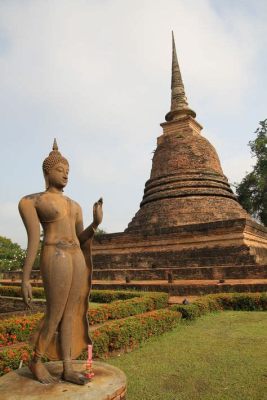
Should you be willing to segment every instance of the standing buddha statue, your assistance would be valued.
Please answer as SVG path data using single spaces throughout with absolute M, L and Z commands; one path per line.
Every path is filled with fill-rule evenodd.
M 44 233 L 40 261 L 40 267 L 46 299 L 46 312 L 34 337 L 34 353 L 29 367 L 36 379 L 43 383 L 54 383 L 57 379 L 49 373 L 41 359 L 45 356 L 52 360 L 63 360 L 63 379 L 76 384 L 83 384 L 87 381 L 84 375 L 74 370 L 72 362 L 91 342 L 88 329 L 88 301 L 91 285 L 92 268 L 91 247 L 94 234 L 103 217 L 102 204 L 103 202 L 101 198 L 93 205 L 93 222 L 84 230 L 81 206 L 63 194 L 63 190 L 68 183 L 69 163 L 59 152 L 56 140 L 54 140 L 53 149 L 43 163 L 43 170 L 46 186 L 45 192 L 28 195 L 22 198 L 19 203 L 19 210 L 27 231 L 28 239 L 27 253 L 23 269 L 22 292 L 25 304 L 29 307 L 32 296 L 32 290 L 30 279 L 31 270 L 38 250 L 40 239 L 40 223 Z

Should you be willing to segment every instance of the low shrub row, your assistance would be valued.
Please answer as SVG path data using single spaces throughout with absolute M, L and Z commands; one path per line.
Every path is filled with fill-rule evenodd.
M 217 294 L 212 296 L 220 305 L 224 310 L 231 310 L 240 311 L 238 310 L 247 311 L 267 311 L 267 292 L 260 293 L 245 293 L 223 294 Z
M 90 300 L 91 302 L 102 303 L 110 303 L 117 300 L 125 300 L 130 299 L 136 297 L 142 297 L 146 294 L 145 293 L 140 291 L 136 291 L 118 290 L 120 291 L 112 290 L 95 290 L 93 289 L 90 294 Z
M 150 337 L 155 335 L 159 335 L 171 329 L 178 324 L 181 318 L 181 314 L 168 309 L 161 310 L 157 310 L 120 320 L 104 324 L 104 325 L 97 329 L 92 333 L 92 339 L 94 343 L 94 356 L 99 357 L 106 355 L 113 350 L 127 349 L 127 348 L 131 349 Z
M 209 295 L 198 298 L 194 303 L 187 305 L 174 305 L 167 309 L 161 309 L 152 311 L 111 322 L 107 322 L 98 328 L 97 327 L 91 335 L 94 343 L 94 357 L 106 357 L 110 352 L 120 350 L 131 349 L 139 345 L 143 341 L 154 335 L 158 335 L 173 328 L 180 321 L 181 317 L 188 320 L 193 320 L 206 313 L 224 310 L 267 311 L 267 293 L 228 293 L 222 294 Z M 142 294 L 143 298 L 135 298 L 131 300 L 119 301 L 100 307 L 104 309 L 104 317 L 99 314 L 95 314 L 95 318 L 106 320 L 110 318 L 122 318 L 128 313 L 137 311 L 141 313 L 154 305 L 154 308 L 166 307 L 167 295 L 160 293 L 148 294 Z M 35 314 L 35 315 L 24 317 L 17 317 L 4 321 L 0 329 L 0 341 L 2 337 L 3 343 L 10 344 L 25 340 L 34 329 L 42 316 L 42 314 Z M 0 375 L 18 367 L 21 359 L 26 363 L 30 356 L 30 347 L 27 345 L 23 345 L 19 348 L 8 348 L 0 352 Z M 86 353 L 82 353 L 81 359 L 86 359 Z M 109 312 L 105 311 L 109 308 Z
M 42 313 L 37 313 L 32 315 L 15 317 L 5 320 L 1 321 L 0 330 L 0 347 L 12 345 L 17 343 L 26 341 L 31 333 L 34 331 L 37 326 L 43 315 Z
M 200 316 L 210 312 L 214 312 L 222 310 L 247 311 L 267 311 L 267 293 L 262 293 L 225 293 L 215 294 L 203 296 L 195 300 L 194 303 L 186 305 L 174 305 L 170 307 L 173 311 L 178 311 L 182 314 L 182 318 L 190 320 L 194 320 Z
M 22 363 L 27 365 L 29 360 L 31 356 L 32 351 L 29 346 L 30 345 L 25 345 L 21 347 L 14 349 L 7 349 L 0 352 L 0 376 L 4 375 L 12 370 L 18 369 L 21 361 L 23 361 L 24 362 Z
M 120 319 L 150 311 L 167 307 L 168 303 L 168 295 L 165 293 L 148 293 L 143 295 L 143 297 L 129 299 L 124 301 L 120 300 L 114 302 L 110 304 L 104 304 L 95 309 L 89 310 L 88 316 L 90 325 L 106 322 L 108 320 Z M 34 314 L 33 315 L 16 317 L 10 318 L 1 322 L 0 333 L 0 347 L 7 346 L 20 342 L 23 342 L 27 340 L 29 335 L 37 326 L 43 315 L 42 313 Z
M 181 318 L 181 314 L 167 309 L 157 310 L 124 319 L 119 321 L 109 322 L 93 332 L 91 335 L 94 345 L 93 350 L 94 358 L 104 357 L 108 357 L 109 353 L 113 351 L 120 350 L 125 351 L 137 347 L 138 345 L 152 336 L 161 334 L 174 328 L 179 322 Z M 27 344 L 19 348 L 14 348 L 6 349 L 0 352 L 0 376 L 14 369 L 18 369 L 21 359 L 27 364 L 32 350 Z M 87 355 L 85 351 L 79 359 L 86 359 Z
M 113 320 L 127 317 L 158 309 L 165 308 L 168 306 L 168 294 L 164 293 L 148 293 L 139 298 L 137 297 L 131 299 L 114 301 L 110 304 L 106 304 L 95 309 L 89 310 L 89 322 L 91 326 L 97 323 L 102 323 L 110 319 Z
M 21 291 L 21 287 L 19 286 L 0 286 L 0 296 L 18 297 L 22 297 Z M 32 289 L 33 298 L 40 299 L 44 298 L 44 288 L 34 287 Z
M 144 296 L 146 294 L 143 292 L 135 291 L 131 291 L 123 290 L 125 291 L 105 290 L 92 290 L 90 294 L 90 301 L 98 303 L 110 303 L 117 300 L 126 300 L 131 298 Z M 21 297 L 21 286 L 0 286 L 0 296 Z M 45 299 L 44 289 L 41 287 L 33 287 L 32 289 L 33 299 Z

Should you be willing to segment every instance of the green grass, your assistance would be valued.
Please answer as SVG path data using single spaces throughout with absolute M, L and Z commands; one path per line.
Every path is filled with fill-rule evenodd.
M 109 363 L 120 368 L 127 374 L 128 388 L 127 400 L 134 400 L 138 399 L 147 400 L 267 400 L 267 312 L 235 312 L 229 311 L 215 314 L 210 314 L 192 323 L 182 324 L 169 333 L 157 338 L 153 338 L 137 350 L 108 360 Z

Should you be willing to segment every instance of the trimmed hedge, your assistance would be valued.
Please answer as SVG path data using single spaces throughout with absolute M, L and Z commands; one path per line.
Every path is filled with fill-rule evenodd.
M 94 356 L 99 357 L 106 355 L 110 352 L 121 349 L 131 349 L 135 347 L 152 336 L 161 334 L 172 329 L 172 328 L 178 324 L 181 318 L 181 314 L 168 309 L 164 309 L 162 310 L 158 310 L 127 318 L 123 320 L 111 322 L 103 325 L 103 326 L 96 330 L 91 334 L 94 344 Z
M 148 293 L 139 298 L 134 298 L 123 301 L 122 300 L 116 301 L 110 304 L 104 304 L 95 309 L 89 310 L 88 316 L 90 325 L 106 322 L 108 320 L 120 319 L 150 311 L 167 307 L 168 303 L 168 295 L 165 293 Z M 18 316 L 10 318 L 1 322 L 0 331 L 0 347 L 7 346 L 15 343 L 27 341 L 29 335 L 37 326 L 43 315 L 43 313 L 38 313 L 27 316 Z
M 107 357 L 111 352 L 121 350 L 130 350 L 138 345 L 145 340 L 154 335 L 159 335 L 175 327 L 179 322 L 181 317 L 188 320 L 193 320 L 206 313 L 224 310 L 267 311 L 267 293 L 227 293 L 223 294 L 208 295 L 197 299 L 194 303 L 187 305 L 174 305 L 167 309 L 162 309 L 141 314 L 112 322 L 108 322 L 94 331 L 91 335 L 94 343 L 94 357 Z M 19 340 L 25 340 L 23 336 L 28 336 L 41 318 L 42 314 L 35 315 L 22 318 L 16 317 L 6 321 L 1 325 L 0 333 L 2 333 L 2 326 L 10 322 L 6 331 L 10 335 L 6 339 L 11 344 Z M 114 304 L 113 317 L 124 302 L 130 311 L 133 303 L 141 313 L 144 307 L 150 307 L 153 300 L 155 308 L 165 307 L 167 296 L 161 293 L 142 293 L 143 298 L 138 299 L 136 295 L 139 292 L 134 292 L 135 298 L 130 301 L 116 302 L 112 304 L 103 306 L 105 310 L 109 306 L 111 311 Z M 30 356 L 31 351 L 29 345 L 25 345 L 16 349 L 12 348 L 4 350 L 0 353 L 0 376 L 19 366 L 20 360 L 28 361 Z M 84 360 L 87 356 L 85 351 L 80 358 Z M 125 308 L 121 308 L 121 315 L 125 312 Z M 11 330 L 16 326 L 16 332 Z
M 13 370 L 18 369 L 20 364 L 21 360 L 27 365 L 32 353 L 32 351 L 29 346 L 30 345 L 23 345 L 25 346 L 15 349 L 7 349 L 0 352 L 0 376 L 1 376 Z
M 266 291 L 261 293 L 241 293 L 227 294 L 229 293 L 218 295 L 220 294 L 214 295 L 214 298 L 220 305 L 224 310 L 231 310 L 240 311 L 238 310 L 247 311 L 267 311 L 267 295 Z
M 130 299 L 136 297 L 142 297 L 145 295 L 149 295 L 150 293 L 138 291 L 130 291 L 124 290 L 120 291 L 112 290 L 95 290 L 93 289 L 90 294 L 90 301 L 98 303 L 110 303 L 117 300 L 125 300 Z M 21 292 L 21 286 L 0 286 L 0 296 L 18 297 L 20 298 L 22 297 Z M 41 287 L 32 287 L 32 293 L 34 299 L 45 299 L 44 289 Z
M 21 287 L 19 286 L 0 286 L 0 296 L 18 297 L 21 298 L 22 296 L 21 291 Z M 40 298 L 43 299 L 44 297 L 44 289 L 42 288 L 33 287 L 32 290 L 33 298 L 40 299 Z
M 168 294 L 164 293 L 150 293 L 148 294 L 143 294 L 143 296 L 138 298 L 134 298 L 122 301 L 123 300 L 114 301 L 110 304 L 106 304 L 95 309 L 89 310 L 89 322 L 92 326 L 97 323 L 102 323 L 110 319 L 112 320 L 131 316 L 139 314 L 157 309 L 166 308 L 168 305 Z
M 108 357 L 110 352 L 118 350 L 130 350 L 136 347 L 141 343 L 154 335 L 159 335 L 174 328 L 179 322 L 181 318 L 181 314 L 167 309 L 153 311 L 137 316 L 127 318 L 123 320 L 107 323 L 100 328 L 94 331 L 91 336 L 94 344 L 93 350 L 95 358 L 104 357 Z M 30 358 L 32 350 L 30 349 L 29 345 L 25 345 L 16 349 L 7 349 L 0 352 L 0 376 L 10 371 L 19 367 L 20 360 L 23 360 L 26 364 Z M 84 351 L 80 358 L 81 359 L 86 359 L 88 354 Z
M 197 305 L 192 304 L 186 305 L 175 304 L 171 306 L 170 309 L 174 311 L 180 312 L 182 316 L 182 319 L 189 320 L 194 320 L 199 317 L 201 316 L 200 311 Z
M 93 289 L 90 294 L 90 300 L 91 302 L 102 303 L 110 303 L 117 300 L 125 300 L 130 299 L 136 297 L 142 297 L 147 294 L 145 293 L 140 291 L 136 291 L 118 290 L 120 291 L 112 290 L 95 290 Z
M 170 308 L 175 311 L 179 311 L 182 315 L 182 319 L 193 320 L 207 313 L 212 312 L 223 310 L 246 311 L 267 311 L 267 293 L 262 293 L 227 293 L 215 294 L 203 296 L 195 300 L 194 303 L 187 305 L 172 305 Z
M 15 317 L 5 320 L 1 321 L 0 330 L 0 347 L 7 346 L 20 342 L 23 342 L 27 340 L 29 336 L 34 330 L 37 326 L 43 315 L 42 313 L 38 313 L 28 316 L 23 316 Z

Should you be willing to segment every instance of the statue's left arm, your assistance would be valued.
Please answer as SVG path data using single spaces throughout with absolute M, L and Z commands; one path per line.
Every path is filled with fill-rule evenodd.
M 27 252 L 23 267 L 22 286 L 22 291 L 24 302 L 29 308 L 30 302 L 32 298 L 32 289 L 30 281 L 30 276 L 33 264 L 36 257 L 40 241 L 40 227 L 39 220 L 35 206 L 35 200 L 37 199 L 29 197 L 23 197 L 19 203 L 19 211 L 27 231 L 28 237 L 28 241 Z
M 85 230 L 83 227 L 83 223 L 82 212 L 80 206 L 79 209 L 78 214 L 76 222 L 76 233 L 79 240 L 81 248 L 87 241 L 87 240 L 92 239 L 97 228 L 102 221 L 103 217 L 103 211 L 102 207 L 103 201 L 101 197 L 94 205 L 93 208 L 93 221 Z

